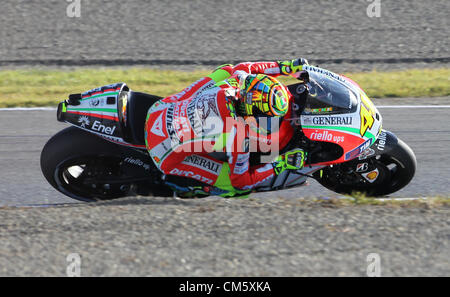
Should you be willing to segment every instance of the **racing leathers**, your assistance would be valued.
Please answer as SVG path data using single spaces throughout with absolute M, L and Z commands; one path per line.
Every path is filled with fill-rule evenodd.
M 268 144 L 279 149 L 283 148 L 291 138 L 293 130 L 288 121 L 282 121 L 278 130 L 268 135 L 254 131 L 258 129 L 255 124 L 254 118 L 249 117 L 245 120 L 236 113 L 235 103 L 241 81 L 251 74 L 264 74 L 276 77 L 280 75 L 286 75 L 301 70 L 301 65 L 288 61 L 284 62 L 269 62 L 241 63 L 235 66 L 229 65 L 221 66 L 208 76 L 200 79 L 178 93 L 160 100 L 149 109 L 145 126 L 145 135 L 147 149 L 156 166 L 167 176 L 175 176 L 193 179 L 204 185 L 203 190 L 212 194 L 227 196 L 232 196 L 243 193 L 247 193 L 260 184 L 286 168 L 269 163 L 254 166 L 250 166 L 249 143 L 257 138 L 258 143 Z M 211 155 L 220 151 L 226 156 L 226 160 L 219 160 Z M 181 192 L 188 189 L 169 183 L 172 188 Z M 285 116 L 289 117 L 290 109 Z

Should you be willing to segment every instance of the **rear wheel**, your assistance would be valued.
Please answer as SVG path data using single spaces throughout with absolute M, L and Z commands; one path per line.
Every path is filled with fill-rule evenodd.
M 55 135 L 47 142 L 42 151 L 41 156 L 41 169 L 48 182 L 56 189 L 62 193 L 72 198 L 83 201 L 92 201 L 112 199 L 127 196 L 131 185 L 121 167 L 123 161 L 122 152 L 119 146 L 105 140 L 90 133 L 74 127 L 70 127 L 61 131 Z
M 358 192 L 370 197 L 378 197 L 387 195 L 395 192 L 406 186 L 412 179 L 415 173 L 416 167 L 416 159 L 414 153 L 408 145 L 399 139 L 397 145 L 384 154 L 375 156 L 361 161 L 357 159 L 344 163 L 323 169 L 321 173 L 316 171 L 315 176 L 319 183 L 332 191 L 343 194 L 351 194 Z

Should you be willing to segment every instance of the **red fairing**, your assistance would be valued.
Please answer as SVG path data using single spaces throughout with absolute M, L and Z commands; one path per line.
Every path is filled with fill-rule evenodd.
M 146 125 L 147 139 L 147 148 L 155 163 L 164 174 L 188 177 L 212 185 L 216 182 L 224 163 L 213 159 L 207 155 L 214 150 L 219 150 L 227 153 L 230 170 L 229 175 L 233 186 L 238 189 L 250 190 L 260 183 L 275 175 L 271 164 L 249 167 L 248 139 L 252 136 L 249 127 L 232 116 L 226 96 L 230 89 L 237 89 L 229 84 L 224 84 L 219 87 L 214 87 L 214 81 L 207 77 L 199 80 L 186 88 L 179 93 L 166 98 L 153 110 L 152 106 Z M 263 73 L 274 75 L 279 74 L 278 62 L 261 62 L 259 63 L 241 63 L 232 68 L 228 66 L 221 68 L 232 75 L 237 71 L 243 71 L 254 74 Z M 284 146 L 292 136 L 292 128 L 288 121 L 283 121 L 278 132 L 275 132 L 270 139 L 282 139 L 279 145 Z M 217 137 L 223 133 L 227 134 L 228 138 Z M 262 136 L 256 134 L 256 138 Z

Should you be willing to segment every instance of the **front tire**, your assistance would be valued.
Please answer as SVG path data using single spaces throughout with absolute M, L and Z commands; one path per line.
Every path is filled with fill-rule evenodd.
M 315 173 L 316 180 L 325 187 L 337 193 L 351 195 L 355 193 L 361 193 L 369 197 L 379 197 L 394 193 L 407 185 L 412 179 L 416 171 L 417 163 L 414 153 L 408 145 L 399 139 L 397 144 L 385 154 L 374 156 L 363 161 L 359 161 L 358 159 L 323 169 L 322 174 Z M 373 172 L 378 171 L 377 176 L 375 180 L 371 182 L 360 173 L 355 171 L 355 167 L 362 162 L 367 162 Z

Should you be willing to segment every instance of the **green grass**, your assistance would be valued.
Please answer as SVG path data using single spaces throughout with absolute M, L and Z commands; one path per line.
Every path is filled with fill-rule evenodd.
M 403 71 L 381 72 L 351 73 L 345 74 L 358 83 L 366 92 L 369 97 L 377 98 L 396 97 L 427 97 L 450 96 L 450 68 L 443 68 L 439 69 L 414 69 Z
M 126 82 L 134 90 L 164 96 L 176 93 L 194 81 L 210 73 L 209 70 L 187 72 L 183 71 L 159 70 L 142 68 L 116 69 L 107 68 L 101 69 L 83 69 L 72 70 L 40 70 L 36 69 L 26 70 L 8 70 L 0 71 L 0 107 L 31 106 L 53 106 L 57 103 L 67 98 L 68 94 L 82 92 L 100 86 L 117 82 Z M 383 72 L 343 73 L 360 84 L 370 97 L 423 97 L 450 96 L 450 68 L 428 69 Z M 281 78 L 284 83 L 294 82 L 294 78 Z

